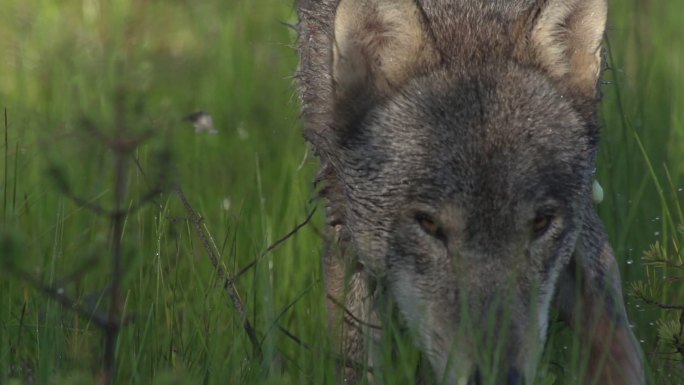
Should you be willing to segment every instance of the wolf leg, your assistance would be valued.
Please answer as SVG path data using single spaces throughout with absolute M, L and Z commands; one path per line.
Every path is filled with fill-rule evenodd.
M 373 368 L 378 369 L 373 354 L 369 352 L 369 348 L 381 338 L 381 331 L 377 314 L 374 309 L 373 298 L 374 294 L 369 279 L 362 266 L 351 257 L 347 256 L 340 244 L 336 242 L 334 246 L 328 249 L 324 256 L 324 269 L 329 329 L 333 334 L 333 339 L 338 351 L 342 354 L 342 364 L 339 372 L 343 384 L 354 384 L 359 383 L 365 374 L 372 383 Z
M 557 297 L 557 301 L 562 319 L 577 333 L 588 354 L 588 366 L 584 380 L 584 384 L 619 385 L 641 385 L 645 384 L 641 350 L 629 324 L 622 295 L 619 273 L 615 258 L 603 226 L 592 207 L 585 214 L 584 225 L 572 261 L 560 276 Z

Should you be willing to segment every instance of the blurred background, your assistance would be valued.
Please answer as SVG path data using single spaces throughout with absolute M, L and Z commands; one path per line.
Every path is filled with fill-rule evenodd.
M 320 266 L 322 210 L 284 242 L 277 242 L 306 220 L 317 204 L 312 183 L 317 164 L 301 138 L 297 99 L 292 77 L 296 66 L 296 17 L 293 1 L 75 0 L 58 1 L 4 0 L 0 14 L 0 220 L 0 383 L 55 384 L 107 383 L 106 321 L 114 301 L 120 334 L 114 351 L 116 383 L 279 384 L 334 383 L 335 362 L 326 331 Z M 680 205 L 684 194 L 684 37 L 679 19 L 684 13 L 684 3 L 676 1 L 610 1 L 602 111 L 602 141 L 597 175 L 606 195 L 599 207 L 620 263 L 630 315 L 652 370 L 652 383 L 673 384 L 681 381 L 684 358 L 682 259 L 680 252 L 684 219 Z M 228 277 L 246 269 L 234 282 L 259 347 L 255 349 L 221 275 L 207 256 L 215 253 Z M 563 363 L 569 344 L 553 344 L 542 384 L 572 383 Z M 174 189 L 179 186 L 200 220 L 195 220 Z M 411 372 L 398 370 L 393 384 L 412 380 Z M 398 362 L 416 360 L 409 348 Z M 119 273 L 113 273 L 113 259 L 119 260 Z

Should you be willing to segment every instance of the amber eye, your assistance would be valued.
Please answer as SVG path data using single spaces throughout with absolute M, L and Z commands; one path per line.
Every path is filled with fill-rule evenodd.
M 426 214 L 421 213 L 416 215 L 416 220 L 420 226 L 427 234 L 437 238 L 442 239 L 443 237 L 443 233 L 441 228 L 431 217 Z
M 538 237 L 544 234 L 548 230 L 553 219 L 553 215 L 546 213 L 539 213 L 535 218 L 532 223 L 532 229 L 534 237 Z

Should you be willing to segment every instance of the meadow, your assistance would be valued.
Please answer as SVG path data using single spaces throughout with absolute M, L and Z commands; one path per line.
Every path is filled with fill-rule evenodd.
M 224 1 L 85 0 L 79 1 L 4 0 L 0 16 L 0 148 L 0 384 L 106 384 L 112 376 L 117 384 L 334 384 L 336 359 L 328 337 L 320 261 L 323 214 L 312 184 L 317 164 L 301 137 L 297 98 L 292 76 L 297 64 L 294 3 L 280 0 Z M 630 316 L 649 365 L 649 384 L 684 384 L 684 335 L 679 328 L 680 309 L 664 309 L 665 304 L 684 306 L 684 288 L 677 274 L 682 268 L 684 176 L 684 33 L 679 25 L 684 3 L 673 1 L 611 1 L 601 119 L 602 138 L 597 175 L 606 195 L 599 208 L 619 260 Z M 549 344 L 537 384 L 575 384 L 571 368 L 583 364 L 571 337 L 560 330 Z M 418 357 L 411 345 L 398 340 L 399 352 L 387 354 L 388 374 L 382 382 L 397 385 L 411 381 Z M 196 110 L 211 113 L 217 133 L 199 132 L 185 118 Z M 246 332 L 236 301 L 241 304 L 253 333 Z

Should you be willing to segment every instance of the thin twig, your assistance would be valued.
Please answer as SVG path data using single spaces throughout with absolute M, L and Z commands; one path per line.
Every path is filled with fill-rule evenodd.
M 68 274 L 59 278 L 53 285 L 58 287 L 63 286 L 69 283 L 77 280 L 83 276 L 89 271 L 96 267 L 100 257 L 93 255 L 87 259 L 78 267 Z
M 123 273 L 121 261 L 122 257 L 122 250 L 123 230 L 127 212 L 123 209 L 126 192 L 126 161 L 124 148 L 111 147 L 114 152 L 115 161 L 114 190 L 114 209 L 110 216 L 113 228 L 112 239 L 112 255 L 111 266 L 112 272 L 109 308 L 108 313 L 108 326 L 105 330 L 104 363 L 104 379 L 107 384 L 114 384 L 116 376 L 116 347 L 120 329 L 122 301 L 120 293 Z M 119 121 L 117 128 L 123 135 L 125 128 Z M 124 141 L 122 134 L 118 141 Z
M 175 192 L 185 208 L 189 216 L 189 220 L 206 251 L 219 279 L 223 282 L 223 286 L 242 320 L 243 326 L 253 347 L 255 353 L 260 361 L 263 356 L 256 333 L 248 318 L 242 301 L 233 281 L 229 279 L 225 268 L 220 262 L 218 253 L 203 222 L 203 218 L 194 210 L 181 188 L 175 188 Z
M 293 334 L 283 327 L 282 325 L 278 324 L 277 326 L 279 330 L 289 338 L 301 346 L 308 350 L 313 350 L 313 349 L 310 345 L 306 343 L 297 336 Z
M 342 309 L 343 309 L 344 313 L 354 321 L 360 325 L 372 328 L 378 330 L 382 330 L 382 326 L 372 324 L 364 321 L 359 318 L 350 311 L 345 305 L 341 303 L 330 294 L 326 294 L 327 299 L 331 301 L 335 305 Z
M 269 328 L 264 334 L 265 334 L 261 342 L 262 344 L 266 337 L 271 331 L 275 324 L 279 326 L 280 319 L 288 312 L 289 308 L 290 309 L 301 299 L 309 292 L 314 283 L 311 284 L 311 285 L 299 294 L 296 298 L 283 308 L 277 316 L 273 320 L 273 322 Z
M 335 361 L 338 365 L 340 364 L 348 368 L 353 369 L 359 371 L 366 371 L 373 374 L 373 367 L 359 363 L 348 358 L 330 352 L 320 351 L 315 349 L 295 335 L 280 325 L 278 325 L 278 329 L 286 336 L 299 345 L 308 350 L 312 352 L 322 354 L 327 357 Z
M 269 253 L 296 233 L 307 224 L 309 223 L 313 216 L 316 211 L 316 207 L 314 207 L 307 216 L 304 221 L 297 225 L 289 232 L 286 235 L 272 243 L 262 254 L 261 257 L 262 257 Z
M 8 146 L 8 123 L 7 110 L 5 107 L 4 112 L 4 137 L 5 157 L 4 172 L 3 205 L 3 219 L 7 220 L 6 219 L 7 203 L 7 199 L 8 163 L 9 165 L 8 158 L 9 153 Z
M 112 218 L 116 216 L 121 216 L 125 217 L 133 214 L 151 202 L 157 203 L 154 199 L 164 191 L 160 188 L 156 187 L 151 189 L 137 201 L 128 208 L 120 208 L 111 210 L 94 203 L 87 199 L 78 196 L 71 191 L 65 184 L 60 182 L 57 186 L 63 195 L 74 202 L 78 206 L 86 209 L 97 215 L 104 216 Z M 53 169 L 51 172 L 57 181 L 60 177 L 56 176 L 57 170 Z
M 229 283 L 234 283 L 241 276 L 253 267 L 261 259 L 280 245 L 298 232 L 302 228 L 308 224 L 316 211 L 316 207 L 314 207 L 303 221 L 295 226 L 291 231 L 281 238 L 272 243 L 264 252 L 241 269 L 233 276 L 228 279 Z
M 110 326 L 107 319 L 104 315 L 97 313 L 95 309 L 91 309 L 87 308 L 80 303 L 63 293 L 63 289 L 59 287 L 51 285 L 46 285 L 36 278 L 27 272 L 11 266 L 3 265 L 5 272 L 27 284 L 39 291 L 47 297 L 55 301 L 65 308 L 70 309 L 80 316 L 87 320 L 92 322 L 102 329 L 106 329 Z
M 643 293 L 639 292 L 634 293 L 643 301 L 647 304 L 656 306 L 657 307 L 662 309 L 671 310 L 683 310 L 684 312 L 684 305 L 679 305 L 662 303 L 646 296 Z

